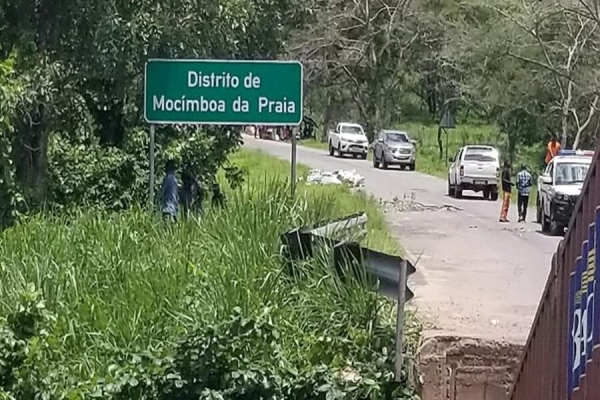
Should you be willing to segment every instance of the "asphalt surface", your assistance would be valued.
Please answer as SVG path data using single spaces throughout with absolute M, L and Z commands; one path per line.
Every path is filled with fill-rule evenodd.
M 551 258 L 561 238 L 542 235 L 539 225 L 533 222 L 517 223 L 517 207 L 512 204 L 509 214 L 510 223 L 504 224 L 498 223 L 501 203 L 482 200 L 480 193 L 458 200 L 447 196 L 446 180 L 416 172 L 374 169 L 370 161 L 347 158 L 331 158 L 326 151 L 298 146 L 297 161 L 312 168 L 328 171 L 342 170 L 355 170 L 365 178 L 365 190 L 377 197 L 388 200 L 395 198 L 412 198 L 419 203 L 435 206 L 451 205 L 455 207 L 431 211 L 387 212 L 390 227 L 416 264 L 417 272 L 409 277 L 409 285 L 415 294 L 412 304 L 416 306 L 425 324 L 426 335 L 452 335 L 522 343 L 526 341 L 550 270 Z M 269 154 L 290 161 L 291 146 L 286 143 L 262 140 L 244 136 L 246 148 L 259 149 Z M 535 209 L 530 209 L 528 219 L 532 222 L 535 218 Z

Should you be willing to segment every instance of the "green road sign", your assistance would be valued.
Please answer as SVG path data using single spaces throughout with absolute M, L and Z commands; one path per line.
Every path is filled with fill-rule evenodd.
M 144 114 L 147 121 L 154 124 L 193 124 L 238 125 L 256 124 L 263 125 L 299 125 L 302 120 L 303 96 L 303 72 L 302 63 L 295 61 L 244 61 L 222 60 L 181 60 L 151 59 L 146 63 L 145 74 L 145 87 Z

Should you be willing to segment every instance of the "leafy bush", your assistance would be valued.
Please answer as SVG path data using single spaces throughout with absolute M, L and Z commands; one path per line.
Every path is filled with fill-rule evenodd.
M 34 398 L 55 399 L 389 399 L 415 398 L 407 384 L 410 374 L 401 385 L 393 381 L 393 328 L 389 321 L 392 305 L 360 281 L 340 282 L 327 264 L 317 260 L 306 264 L 302 278 L 291 278 L 282 273 L 285 264 L 279 253 L 279 234 L 292 226 L 311 221 L 312 215 L 326 216 L 346 199 L 344 195 L 315 202 L 306 195 L 292 202 L 286 186 L 275 180 L 232 192 L 226 209 L 208 209 L 201 219 L 189 219 L 173 226 L 135 209 L 118 214 L 82 212 L 75 218 L 34 216 L 0 234 L 0 315 L 7 316 L 0 323 L 0 398 L 25 400 Z M 413 351 L 418 332 L 407 336 L 406 350 Z M 309 212 L 309 203 L 320 210 Z
M 109 210 L 119 210 L 144 203 L 148 195 L 149 165 L 149 133 L 143 129 L 134 129 L 127 132 L 125 139 L 119 146 L 108 146 L 101 144 L 96 136 L 89 134 L 75 135 L 55 134 L 50 138 L 49 149 L 49 201 L 54 207 L 65 208 L 79 207 L 83 205 Z M 229 173 L 230 180 L 235 183 L 241 179 L 236 175 L 236 170 L 227 164 L 227 157 L 239 144 L 239 135 L 233 132 L 225 133 L 214 130 L 183 129 L 166 128 L 157 132 L 156 155 L 156 181 L 160 183 L 166 161 L 171 158 L 178 164 L 178 170 L 189 169 L 202 181 L 211 182 L 219 169 L 223 166 Z M 156 191 L 161 187 L 157 183 Z

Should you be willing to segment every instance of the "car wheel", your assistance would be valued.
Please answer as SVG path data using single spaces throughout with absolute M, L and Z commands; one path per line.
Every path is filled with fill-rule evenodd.
M 497 201 L 499 197 L 499 195 L 497 191 L 492 191 L 490 196 L 490 200 L 493 201 Z
M 455 195 L 458 199 L 462 198 L 462 194 L 463 190 L 461 185 L 459 184 L 457 184 L 455 190 Z
M 373 167 L 377 169 L 380 167 L 380 164 L 376 156 L 376 152 L 374 150 L 373 152 Z
M 329 141 L 329 154 L 330 156 L 334 156 L 334 147 L 332 145 L 331 141 Z
M 341 149 L 341 144 L 342 143 L 338 144 L 337 152 L 337 156 L 339 157 L 343 157 L 344 154 L 343 153 Z
M 360 158 L 364 160 L 368 159 L 367 158 L 367 153 L 364 153 L 360 155 Z
M 448 195 L 449 197 L 453 197 L 455 195 L 455 191 L 452 185 L 451 184 L 449 178 L 448 181 Z
M 385 159 L 385 155 L 383 155 L 381 165 L 382 163 L 382 168 L 386 170 L 388 169 L 388 164 Z
M 410 164 L 409 165 L 409 170 L 411 171 L 415 171 L 416 167 L 416 163 L 412 163 Z
M 538 223 L 542 223 L 543 222 L 542 219 L 543 218 L 541 205 L 538 198 L 537 200 L 536 198 L 536 220 Z
M 543 206 L 542 209 L 542 213 L 541 217 L 542 217 L 541 223 L 542 227 L 542 232 L 547 233 L 549 233 L 550 229 L 550 226 L 549 217 L 546 216 L 543 211 Z
M 482 195 L 483 193 L 483 198 L 484 200 L 488 200 L 490 198 L 491 194 L 489 189 L 484 189 Z
M 561 224 L 556 221 L 553 210 L 551 210 L 551 212 L 549 220 L 549 232 L 551 236 L 558 236 L 564 233 L 564 228 Z

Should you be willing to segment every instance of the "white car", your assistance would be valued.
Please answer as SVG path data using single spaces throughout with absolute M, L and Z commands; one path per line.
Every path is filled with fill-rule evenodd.
M 455 156 L 448 160 L 452 163 L 448 172 L 448 195 L 461 198 L 464 190 L 470 190 L 476 192 L 483 192 L 484 199 L 488 199 L 494 201 L 498 200 L 498 184 L 500 176 L 500 156 L 498 150 L 491 146 L 479 145 L 469 145 L 459 149 Z
M 355 157 L 359 157 L 363 159 L 367 159 L 367 153 L 369 145 L 368 139 L 361 125 L 353 123 L 341 122 L 336 127 L 335 131 L 329 131 L 328 136 L 328 141 L 329 155 L 332 156 L 337 152 L 338 157 L 342 157 L 346 154 L 351 154 Z
M 549 163 L 542 174 L 538 178 L 538 183 L 536 203 L 537 220 L 542 226 L 542 231 L 554 235 L 562 234 L 569 222 L 575 205 L 581 192 L 586 176 L 593 159 L 594 151 L 561 150 Z

